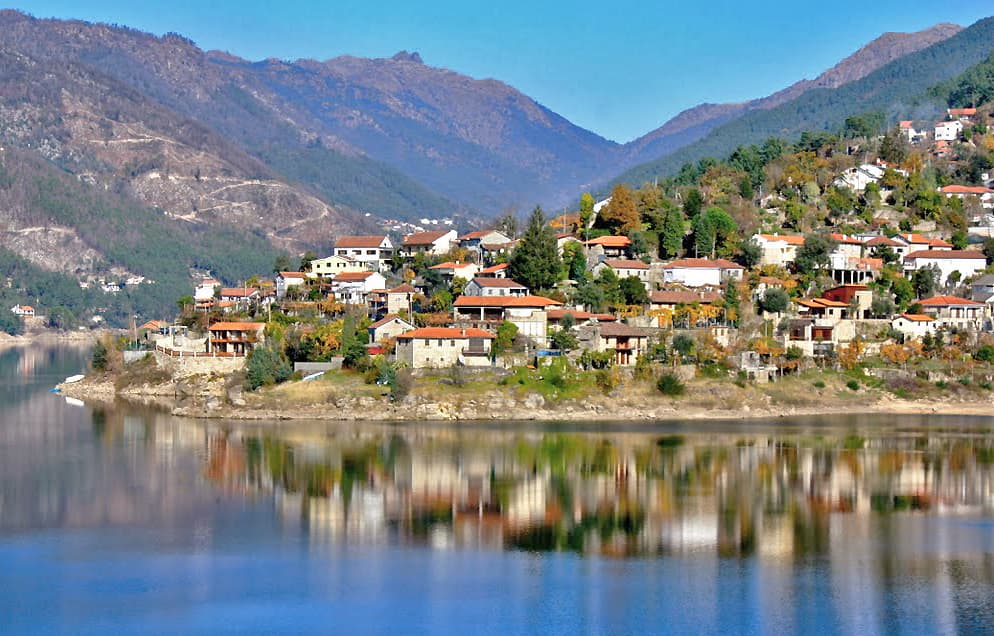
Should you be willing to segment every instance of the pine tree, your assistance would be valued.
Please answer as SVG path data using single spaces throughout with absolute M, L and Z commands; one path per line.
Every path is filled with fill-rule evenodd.
M 547 223 L 541 207 L 536 207 L 529 219 L 528 225 L 519 243 L 509 261 L 509 272 L 512 278 L 534 290 L 551 289 L 558 281 L 561 274 L 562 266 L 558 253 L 555 236 Z
M 685 221 L 684 216 L 680 209 L 673 205 L 667 210 L 660 235 L 660 252 L 663 257 L 670 258 L 674 258 L 678 256 L 682 248 L 685 231 Z

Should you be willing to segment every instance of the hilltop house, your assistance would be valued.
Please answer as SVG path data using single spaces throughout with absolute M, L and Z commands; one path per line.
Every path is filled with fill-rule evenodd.
M 265 323 L 259 322 L 219 322 L 209 327 L 210 336 L 207 341 L 207 351 L 217 355 L 224 355 L 238 357 L 245 356 L 257 346 L 265 341 L 264 333 Z
M 914 128 L 913 121 L 909 120 L 899 121 L 899 129 L 902 135 L 904 135 L 909 143 L 915 143 L 923 139 L 926 135 L 926 131 L 919 131 Z
M 985 255 L 979 251 L 965 250 L 924 250 L 913 252 L 904 257 L 904 270 L 907 275 L 925 267 L 934 266 L 940 270 L 940 284 L 946 284 L 951 274 L 957 272 L 960 280 L 968 278 L 985 269 L 987 264 Z
M 934 129 L 934 138 L 937 142 L 942 141 L 950 142 L 955 141 L 959 138 L 963 131 L 964 127 L 962 121 L 958 120 L 937 122 Z
M 16 305 L 10 309 L 14 315 L 22 317 L 31 317 L 35 316 L 35 310 L 32 306 L 28 305 Z
M 411 257 L 418 253 L 425 253 L 436 256 L 447 254 L 457 242 L 457 233 L 453 230 L 442 230 L 440 231 L 417 232 L 404 237 L 399 252 L 400 256 Z
M 463 328 L 427 327 L 406 332 L 397 336 L 395 355 L 397 361 L 415 369 L 424 368 L 444 368 L 458 365 L 465 366 L 490 366 L 490 348 L 495 335 L 481 329 Z
M 364 272 L 348 272 L 337 275 L 331 280 L 331 292 L 337 301 L 348 304 L 366 305 L 368 295 L 375 290 L 383 289 L 385 285 L 385 277 L 378 272 L 366 271 Z
M 335 256 L 347 257 L 362 264 L 371 271 L 381 271 L 388 268 L 392 262 L 393 246 L 389 238 L 384 235 L 367 235 L 365 236 L 348 236 L 340 237 L 335 244 L 334 251 Z
M 680 284 L 688 287 L 721 286 L 727 279 L 741 280 L 744 271 L 744 267 L 725 259 L 685 258 L 676 260 L 663 266 L 664 274 L 664 283 L 669 284 Z
M 289 289 L 295 287 L 302 287 L 306 282 L 307 278 L 306 274 L 299 272 L 279 272 L 275 278 L 275 285 L 276 297 L 280 299 L 285 298 Z
M 220 291 L 219 300 L 223 303 L 233 303 L 233 306 L 241 310 L 247 309 L 254 304 L 259 303 L 262 297 L 259 289 L 251 287 L 241 287 L 237 288 L 222 288 Z
M 756 234 L 751 238 L 761 248 L 761 254 L 759 265 L 773 265 L 785 268 L 796 260 L 797 251 L 804 243 L 804 237 L 799 235 L 761 234 Z
M 504 278 L 494 278 L 476 277 L 464 287 L 463 294 L 469 296 L 517 296 L 522 297 L 529 295 L 529 289 L 525 286 L 510 279 Z
M 331 255 L 325 258 L 311 260 L 308 276 L 312 278 L 332 278 L 342 273 L 367 271 L 367 267 L 364 263 L 346 256 Z
M 977 109 L 971 107 L 969 108 L 951 108 L 947 109 L 947 113 L 950 118 L 965 121 L 970 121 L 977 113 Z
M 202 279 L 195 287 L 194 292 L 194 298 L 197 303 L 200 303 L 212 300 L 214 298 L 216 289 L 220 286 L 220 282 L 212 278 Z
M 884 176 L 885 168 L 875 164 L 864 164 L 846 170 L 832 182 L 835 187 L 846 188 L 854 192 L 863 192 L 870 183 L 876 183 Z
M 925 250 L 951 250 L 954 245 L 938 238 L 930 238 L 920 234 L 912 233 L 902 233 L 894 236 L 892 240 L 900 245 L 893 248 L 897 254 L 903 258 L 908 254 L 913 252 Z
M 605 236 L 592 239 L 584 242 L 584 244 L 593 255 L 602 255 L 608 258 L 613 258 L 626 257 L 633 242 L 626 236 Z

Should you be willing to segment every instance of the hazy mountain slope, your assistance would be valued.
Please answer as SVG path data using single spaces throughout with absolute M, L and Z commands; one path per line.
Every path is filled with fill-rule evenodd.
M 858 80 L 833 88 L 814 88 L 789 101 L 770 109 L 752 111 L 711 131 L 705 138 L 660 159 L 637 166 L 621 174 L 615 182 L 638 183 L 675 172 L 683 163 L 707 157 L 724 157 L 740 145 L 760 142 L 770 136 L 793 138 L 807 130 L 840 130 L 847 116 L 881 110 L 892 118 L 917 115 L 930 116 L 941 110 L 941 105 L 930 102 L 924 93 L 928 88 L 957 75 L 985 58 L 994 47 L 994 18 L 987 18 L 932 46 L 892 61 Z
M 683 111 L 659 128 L 627 144 L 626 149 L 634 163 L 653 160 L 706 136 L 713 129 L 750 111 L 774 108 L 798 97 L 809 90 L 820 88 L 835 88 L 862 78 L 883 65 L 947 39 L 963 29 L 958 25 L 943 23 L 918 32 L 906 33 L 889 32 L 878 37 L 813 80 L 801 80 L 784 89 L 765 97 L 740 103 L 702 104 Z

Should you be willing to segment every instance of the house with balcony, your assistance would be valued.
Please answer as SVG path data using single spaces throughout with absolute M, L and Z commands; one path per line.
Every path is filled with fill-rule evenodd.
M 604 236 L 586 241 L 582 244 L 587 247 L 590 254 L 607 258 L 627 258 L 628 252 L 632 245 L 632 241 L 626 236 Z
M 363 265 L 367 270 L 379 272 L 388 269 L 392 262 L 394 248 L 389 238 L 384 235 L 364 235 L 362 236 L 347 236 L 341 237 L 336 241 L 333 252 L 335 256 L 346 257 Z
M 963 200 L 976 201 L 983 209 L 990 209 L 994 208 L 994 189 L 982 186 L 948 185 L 937 189 L 947 198 L 956 197 Z
M 383 275 L 374 271 L 366 271 L 362 272 L 353 272 L 341 273 L 332 279 L 330 285 L 332 294 L 337 301 L 345 304 L 362 305 L 367 304 L 370 294 L 376 290 L 384 290 L 386 281 Z
M 939 122 L 935 124 L 934 131 L 934 139 L 937 141 L 953 142 L 959 139 L 964 129 L 963 123 L 959 119 L 955 120 Z
M 432 368 L 446 368 L 456 366 L 491 366 L 490 349 L 495 336 L 487 331 L 475 328 L 427 327 L 405 332 L 396 337 L 395 357 L 397 361 L 415 369 Z
M 665 284 L 677 284 L 689 287 L 717 287 L 723 285 L 728 279 L 741 280 L 744 271 L 743 267 L 731 261 L 724 259 L 692 258 L 686 258 L 673 261 L 663 266 Z
M 454 321 L 457 325 L 485 329 L 494 331 L 501 322 L 506 320 L 516 325 L 520 335 L 530 339 L 543 346 L 547 338 L 547 310 L 563 305 L 559 302 L 542 296 L 476 296 L 460 295 L 453 304 Z
M 207 340 L 207 351 L 212 354 L 236 357 L 244 357 L 257 346 L 264 343 L 265 339 L 264 333 L 265 323 L 259 322 L 219 322 L 209 327 L 209 336 Z
M 512 296 L 523 297 L 529 295 L 529 289 L 525 286 L 513 280 L 506 278 L 496 278 L 476 277 L 464 287 L 463 294 L 469 296 Z
M 986 330 L 989 326 L 991 313 L 989 306 L 984 303 L 969 299 L 952 296 L 941 295 L 918 301 L 922 308 L 922 313 L 934 318 L 936 327 L 941 328 L 955 328 L 976 331 Z
M 650 334 L 648 330 L 617 322 L 599 322 L 592 324 L 584 325 L 578 328 L 578 339 L 583 349 L 599 352 L 611 352 L 613 359 L 613 364 L 620 366 L 633 366 L 641 355 L 647 354 Z
M 307 275 L 311 278 L 315 278 L 330 279 L 342 273 L 369 271 L 367 267 L 364 263 L 346 256 L 331 255 L 327 257 L 319 259 L 315 259 L 311 261 Z

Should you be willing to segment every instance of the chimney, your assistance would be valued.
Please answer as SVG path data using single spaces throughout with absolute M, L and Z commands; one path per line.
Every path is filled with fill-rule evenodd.
M 462 329 L 461 330 L 461 336 L 464 337 L 466 336 L 466 329 L 464 328 Z

